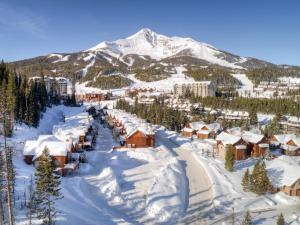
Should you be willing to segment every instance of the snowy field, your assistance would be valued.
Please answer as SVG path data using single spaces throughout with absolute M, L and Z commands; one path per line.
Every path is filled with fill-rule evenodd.
M 132 87 L 136 87 L 141 88 L 141 87 L 150 88 L 154 88 L 160 90 L 172 91 L 174 88 L 174 84 L 180 82 L 188 82 L 195 81 L 193 78 L 189 77 L 184 74 L 184 71 L 186 71 L 185 67 L 181 66 L 177 66 L 179 67 L 175 67 L 176 71 L 176 73 L 171 75 L 169 78 L 162 80 L 151 82 L 144 82 L 139 80 L 134 77 L 134 74 L 129 75 L 128 78 L 129 78 L 135 82 L 132 86 Z
M 112 138 L 111 131 L 99 124 L 99 132 L 95 151 L 87 152 L 88 163 L 80 164 L 80 168 L 73 176 L 63 177 L 61 187 L 64 198 L 56 203 L 57 213 L 57 224 L 69 225 L 98 224 L 174 224 L 185 212 L 187 185 L 182 165 L 170 151 L 161 145 L 154 148 L 113 150 L 115 142 Z M 61 106 L 57 106 L 47 110 L 38 128 L 29 128 L 23 125 L 16 126 L 16 131 L 10 143 L 17 147 L 14 159 L 17 175 L 17 199 L 15 209 L 17 224 L 27 224 L 26 209 L 21 207 L 24 201 L 23 195 L 25 187 L 28 191 L 30 178 L 34 173 L 34 166 L 23 163 L 22 152 L 25 140 L 37 138 L 39 134 L 50 134 L 53 126 L 61 121 L 63 112 L 66 115 L 74 115 L 83 111 L 84 107 L 73 108 Z

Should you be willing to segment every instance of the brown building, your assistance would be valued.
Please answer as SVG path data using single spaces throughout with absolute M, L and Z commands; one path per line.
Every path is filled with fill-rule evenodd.
M 300 138 L 297 136 L 293 134 L 282 134 L 280 135 L 273 135 L 271 138 L 271 143 L 274 145 L 279 147 L 283 150 L 286 155 L 295 156 L 300 156 Z
M 267 169 L 269 177 L 274 187 L 279 191 L 281 191 L 288 195 L 293 196 L 299 196 L 300 198 L 300 173 L 297 171 L 300 171 L 300 161 L 299 157 L 296 157 L 283 155 L 273 160 L 267 165 Z
M 182 130 L 182 136 L 185 137 L 189 138 L 193 136 L 194 132 L 192 128 L 186 127 L 185 126 Z
M 76 100 L 76 101 L 93 102 L 98 102 L 102 101 L 107 100 L 107 94 L 101 93 L 88 93 L 80 95 L 78 94 L 75 96 Z
M 152 125 L 140 119 L 135 115 L 125 112 L 121 110 L 108 110 L 106 120 L 112 130 L 113 136 L 120 139 L 120 144 L 127 147 L 138 148 L 151 147 L 155 147 L 155 135 L 152 128 Z
M 247 155 L 250 156 L 250 155 L 254 157 L 264 157 L 269 151 L 269 142 L 267 138 L 264 135 L 252 133 L 253 132 L 244 131 L 242 134 L 242 138 L 247 144 Z
M 232 146 L 234 147 L 235 160 L 242 160 L 246 159 L 247 155 L 246 152 L 247 148 L 247 144 L 241 137 L 226 133 L 227 132 L 223 132 L 219 134 L 216 139 L 217 143 L 217 151 L 220 158 L 225 159 L 226 153 L 231 145 Z
M 149 147 L 154 147 L 155 139 L 155 138 L 154 134 L 148 135 L 143 132 L 139 130 L 133 131 L 130 135 L 126 136 L 126 141 L 125 141 L 127 146 L 130 147 L 138 148 Z
M 295 181 L 295 182 L 290 185 L 285 185 L 280 188 L 280 192 L 281 191 L 288 195 L 292 196 L 296 196 L 300 197 L 300 178 Z

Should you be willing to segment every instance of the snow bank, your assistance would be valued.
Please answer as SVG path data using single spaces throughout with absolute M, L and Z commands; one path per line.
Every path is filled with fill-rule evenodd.
M 122 198 L 120 189 L 119 184 L 113 171 L 110 167 L 107 167 L 101 172 L 97 178 L 99 179 L 99 183 L 98 186 L 101 192 L 109 202 L 111 204 L 119 204 L 123 203 L 123 198 Z
M 153 162 L 157 160 L 160 160 L 164 158 L 171 157 L 171 153 L 166 149 L 162 146 L 158 147 L 160 148 L 141 148 L 132 150 L 132 149 L 127 151 L 127 156 L 130 158 L 134 158 L 138 160 L 148 161 L 149 162 Z
M 164 222 L 177 219 L 183 214 L 184 210 L 185 193 L 186 193 L 185 186 L 186 188 L 185 179 L 184 180 L 185 175 L 179 162 L 176 158 L 172 158 L 167 165 L 162 168 L 154 179 L 153 185 L 149 188 L 146 202 L 147 206 L 146 210 L 151 217 L 156 217 L 157 221 Z

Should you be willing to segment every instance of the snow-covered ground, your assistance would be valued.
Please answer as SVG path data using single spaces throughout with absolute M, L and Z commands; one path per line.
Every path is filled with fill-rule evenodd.
M 89 81 L 81 83 L 77 82 L 75 85 L 75 90 L 76 94 L 82 95 L 88 93 L 100 93 L 98 94 L 102 93 L 106 94 L 107 91 L 109 91 L 114 95 L 119 96 L 124 95 L 125 91 L 125 88 L 118 89 L 104 90 L 103 90 L 99 88 L 92 87 L 88 87 L 86 86 L 88 82 Z
M 255 224 L 273 225 L 275 222 L 277 217 L 281 212 L 284 213 L 286 221 L 292 224 L 300 224 L 300 199 L 297 197 L 290 197 L 282 193 L 270 194 L 263 196 L 257 196 L 256 194 L 248 192 L 243 192 L 241 184 L 241 180 L 244 173 L 247 168 L 251 171 L 256 161 L 254 158 L 236 162 L 234 172 L 230 173 L 224 167 L 224 161 L 217 158 L 212 158 L 212 147 L 198 140 L 191 141 L 190 138 L 184 138 L 173 132 L 166 132 L 169 139 L 191 153 L 202 167 L 204 167 L 212 184 L 213 196 L 213 208 L 209 213 L 211 218 L 205 221 L 209 224 L 221 224 L 222 222 L 225 224 L 231 224 L 233 208 L 235 209 L 236 217 L 238 221 L 241 221 L 246 210 L 250 210 L 254 219 Z M 267 166 L 272 162 L 266 162 Z
M 172 91 L 175 83 L 189 81 L 194 81 L 194 79 L 187 76 L 182 72 L 186 71 L 185 67 L 181 66 L 177 66 L 179 67 L 175 67 L 176 71 L 176 73 L 171 75 L 169 78 L 162 80 L 151 82 L 144 82 L 139 80 L 134 77 L 134 74 L 129 75 L 128 77 L 135 82 L 132 86 L 135 87 L 143 87 L 154 88 L 160 90 Z
M 239 95 L 242 96 L 247 97 L 251 96 L 252 92 L 253 92 L 253 88 L 254 86 L 251 80 L 249 80 L 247 76 L 245 75 L 247 74 L 232 74 L 233 78 L 234 77 L 242 83 L 242 85 L 238 90 Z
M 80 164 L 80 168 L 73 176 L 63 177 L 61 186 L 64 198 L 56 203 L 56 207 L 59 212 L 57 216 L 57 224 L 96 224 L 197 224 L 201 221 L 206 224 L 231 224 L 232 208 L 234 207 L 238 222 L 246 210 L 251 210 L 255 224 L 273 225 L 278 213 L 283 212 L 287 222 L 294 225 L 299 224 L 300 212 L 300 204 L 299 199 L 292 198 L 280 193 L 272 195 L 260 196 L 242 190 L 241 179 L 245 169 L 254 167 L 255 159 L 250 159 L 236 163 L 234 173 L 229 173 L 224 168 L 224 162 L 217 158 L 213 158 L 208 154 L 211 148 L 202 142 L 181 137 L 176 133 L 157 127 L 157 144 L 156 148 L 124 149 L 112 150 L 115 143 L 110 130 L 99 124 L 99 133 L 95 151 L 87 152 L 88 163 Z M 27 127 L 23 125 L 17 125 L 13 138 L 8 141 L 16 148 L 14 160 L 17 174 L 17 199 L 15 209 L 17 224 L 27 224 L 26 211 L 22 206 L 24 189 L 28 189 L 30 177 L 34 175 L 34 167 L 23 162 L 22 157 L 22 151 L 25 140 L 34 139 L 41 134 L 49 134 L 55 124 L 61 121 L 63 113 L 71 116 L 83 111 L 85 106 L 74 108 L 62 106 L 56 106 L 47 110 L 37 129 Z
M 80 168 L 73 176 L 63 177 L 61 187 L 64 198 L 56 202 L 56 207 L 59 212 L 57 216 L 57 224 L 71 225 L 92 224 L 173 224 L 184 214 L 188 189 L 185 177 L 184 167 L 168 149 L 160 145 L 154 148 L 132 149 L 126 149 L 112 150 L 115 143 L 110 130 L 99 124 L 99 132 L 95 151 L 87 152 L 88 163 L 80 164 Z M 23 163 L 22 152 L 25 140 L 34 139 L 40 134 L 49 134 L 55 124 L 61 121 L 63 112 L 66 115 L 74 115 L 84 110 L 84 107 L 73 108 L 62 106 L 57 106 L 47 110 L 37 129 L 17 125 L 14 136 L 9 140 L 16 148 L 16 153 L 14 159 L 17 175 L 17 201 L 15 209 L 16 215 L 16 224 L 27 224 L 26 209 L 21 209 L 21 205 L 24 201 L 23 194 L 26 185 L 28 191 L 29 179 L 34 176 L 34 166 Z

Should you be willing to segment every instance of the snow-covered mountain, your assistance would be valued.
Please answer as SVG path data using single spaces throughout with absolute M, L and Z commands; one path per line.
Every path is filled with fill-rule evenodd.
M 279 69 L 283 67 L 261 60 L 255 58 L 243 57 L 227 52 L 220 50 L 209 44 L 197 41 L 191 38 L 176 37 L 169 37 L 155 32 L 149 29 L 145 28 L 126 38 L 113 41 L 104 41 L 95 46 L 85 50 L 73 53 L 54 53 L 29 59 L 18 61 L 12 63 L 17 72 L 31 76 L 39 76 L 42 68 L 45 75 L 52 76 L 66 76 L 81 82 L 85 82 L 92 86 L 108 88 L 106 84 L 109 82 L 113 83 L 110 88 L 115 88 L 119 86 L 126 86 L 130 85 L 138 80 L 146 82 L 165 80 L 178 72 L 176 68 L 181 68 L 186 71 L 207 69 L 206 73 L 219 73 L 223 74 L 227 72 L 240 73 L 244 73 L 246 69 L 259 69 L 269 67 Z M 230 77 L 225 81 L 228 83 L 233 83 Z M 300 71 L 300 67 L 295 69 Z
M 207 61 L 214 64 L 217 64 L 228 67 L 242 67 L 235 64 L 244 62 L 248 59 L 232 55 L 231 60 L 228 60 L 225 53 L 208 44 L 196 41 L 190 38 L 174 37 L 168 37 L 164 35 L 156 33 L 148 28 L 143 28 L 135 34 L 126 38 L 111 42 L 105 41 L 85 51 L 86 52 L 102 52 L 117 58 L 122 58 L 131 54 L 143 56 L 148 56 L 153 59 L 160 60 L 170 57 L 179 56 L 190 56 Z

